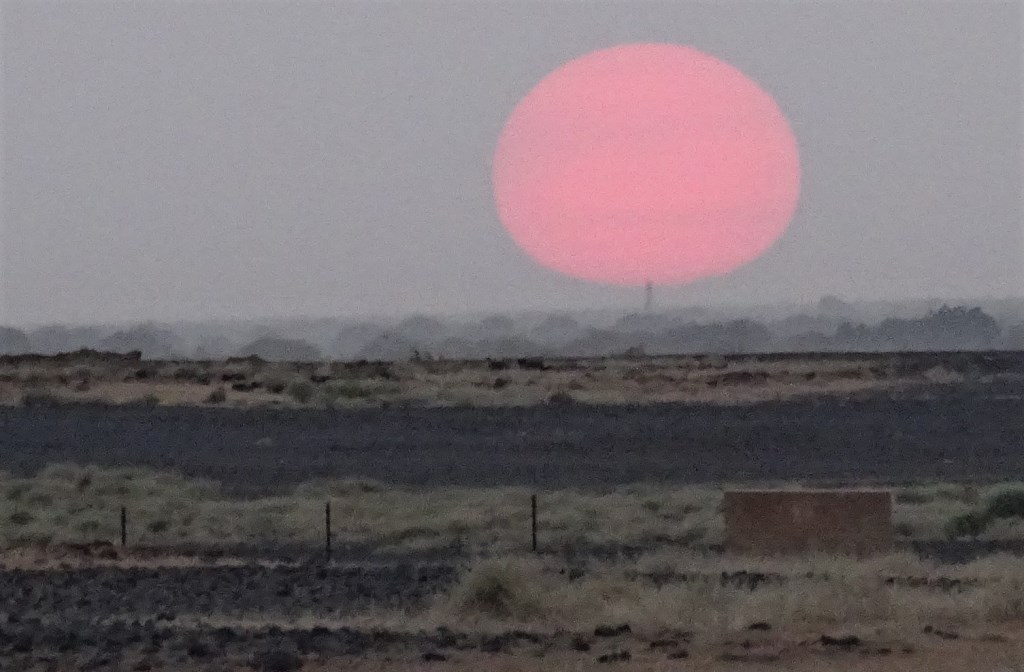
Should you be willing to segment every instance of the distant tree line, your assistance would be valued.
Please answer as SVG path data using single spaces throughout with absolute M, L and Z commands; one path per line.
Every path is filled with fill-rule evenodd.
M 269 360 L 372 359 L 524 357 L 531 356 L 604 356 L 625 354 L 752 353 L 792 351 L 906 351 L 1024 349 L 1024 321 L 1000 322 L 979 307 L 943 306 L 918 317 L 892 317 L 871 323 L 853 318 L 837 302 L 823 300 L 817 311 L 763 321 L 748 318 L 696 320 L 692 314 L 672 313 L 627 314 L 603 325 L 567 314 L 552 314 L 519 320 L 497 314 L 474 322 L 445 321 L 425 316 L 414 316 L 392 324 L 354 323 L 325 320 L 282 327 L 255 324 L 233 328 L 192 326 L 187 329 L 149 323 L 114 330 L 95 327 L 45 327 L 28 331 L 0 326 L 0 354 L 42 353 L 52 354 L 86 348 L 116 352 L 141 351 L 145 358 L 217 359 L 254 356 Z

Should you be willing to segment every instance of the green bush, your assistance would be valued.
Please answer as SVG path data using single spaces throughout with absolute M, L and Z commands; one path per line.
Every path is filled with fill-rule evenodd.
M 315 390 L 311 382 L 300 380 L 296 380 L 289 384 L 287 388 L 287 394 L 298 403 L 305 404 L 309 403 L 313 398 Z
M 351 400 L 372 398 L 376 396 L 377 391 L 374 387 L 362 384 L 357 381 L 346 381 L 344 382 L 333 382 L 325 385 L 321 393 L 322 399 L 326 405 L 332 405 L 341 399 Z
M 991 498 L 986 509 L 986 514 L 991 518 L 1024 518 L 1024 490 L 1009 490 L 1000 493 Z
M 26 483 L 14 483 L 8 487 L 5 494 L 5 498 L 9 501 L 20 501 L 23 497 L 30 489 L 30 484 Z
M 280 394 L 284 392 L 288 385 L 288 380 L 281 376 L 268 376 L 262 380 L 263 385 L 266 390 L 274 394 Z
M 161 534 L 167 531 L 170 527 L 170 523 L 164 519 L 157 519 L 147 524 L 147 529 L 154 534 Z
M 19 510 L 12 513 L 9 517 L 11 523 L 18 526 L 23 526 L 28 524 L 33 521 L 34 518 L 31 513 Z
M 975 538 L 981 535 L 987 528 L 991 520 L 984 512 L 968 512 L 954 517 L 946 524 L 945 529 L 948 538 L 953 539 L 964 537 L 970 537 Z

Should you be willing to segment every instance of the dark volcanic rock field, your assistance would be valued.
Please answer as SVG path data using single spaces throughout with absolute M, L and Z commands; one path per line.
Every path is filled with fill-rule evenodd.
M 345 567 L 315 564 L 267 567 L 262 565 L 165 567 L 83 566 L 51 570 L 0 570 L 0 667 L 1 671 L 130 670 L 134 672 L 196 670 L 224 672 L 245 669 L 267 672 L 291 672 L 324 662 L 346 661 L 372 656 L 438 663 L 459 652 L 506 653 L 540 657 L 554 650 L 570 650 L 600 663 L 611 645 L 629 644 L 629 624 L 598 626 L 592 632 L 557 632 L 542 634 L 514 630 L 501 633 L 456 632 L 444 627 L 397 630 L 346 627 L 343 618 L 381 607 L 395 614 L 426 605 L 431 596 L 444 592 L 458 579 L 456 567 L 402 563 L 393 565 Z M 742 571 L 729 573 L 658 574 L 638 575 L 633 579 L 656 586 L 676 582 L 700 582 L 751 591 L 787 583 L 793 576 Z M 925 577 L 879 577 L 881 581 L 925 594 L 960 592 L 977 583 L 931 576 Z M 642 647 L 672 661 L 686 657 L 686 647 L 695 641 L 693 633 L 679 631 L 661 635 Z M 799 580 L 831 581 L 827 574 L 806 575 Z M 581 577 L 586 570 L 566 573 L 567 582 Z M 771 630 L 771 624 L 752 625 L 748 630 Z M 861 646 L 856 637 L 844 646 L 849 650 Z
M 81 567 L 58 570 L 0 570 L 0 670 L 113 669 L 145 670 L 172 667 L 176 669 L 228 669 L 226 661 L 258 670 L 294 670 L 302 658 L 352 656 L 404 647 L 427 650 L 446 645 L 445 632 L 411 635 L 295 625 L 297 619 L 329 620 L 374 607 L 399 610 L 417 606 L 455 581 L 456 569 L 445 566 L 398 565 L 346 567 L 312 565 L 266 567 L 250 564 L 240 566 L 142 567 Z M 217 625 L 218 620 L 245 622 L 246 626 Z
M 143 613 L 156 622 L 174 622 L 182 613 L 198 618 L 217 616 L 238 618 L 262 614 L 293 618 L 300 615 L 320 619 L 344 616 L 372 606 L 400 609 L 418 603 L 451 585 L 458 578 L 453 566 L 426 566 L 404 563 L 389 565 L 368 565 L 347 567 L 312 564 L 264 566 L 256 564 L 145 568 L 108 566 L 83 567 L 60 570 L 0 570 L 0 594 L 5 598 L 0 610 L 24 618 L 36 617 L 49 620 L 92 621 L 99 619 L 136 619 Z
M 319 476 L 363 477 L 401 484 L 482 486 L 512 484 L 565 487 L 646 481 L 689 482 L 795 479 L 912 481 L 1009 479 L 1024 474 L 1024 383 L 1019 378 L 993 382 L 912 388 L 902 392 L 875 392 L 848 398 L 827 396 L 740 406 L 684 405 L 607 406 L 568 405 L 525 408 L 396 408 L 356 411 L 284 410 L 237 410 L 184 407 L 114 407 L 78 405 L 0 408 L 0 469 L 27 475 L 52 462 L 109 465 L 143 465 L 221 480 L 231 490 L 247 492 L 274 491 Z

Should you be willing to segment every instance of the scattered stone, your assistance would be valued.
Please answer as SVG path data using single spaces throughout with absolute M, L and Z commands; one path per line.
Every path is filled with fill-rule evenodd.
M 205 642 L 200 639 L 196 638 L 188 641 L 186 647 L 186 652 L 189 657 L 194 658 L 205 658 L 210 656 L 213 652 L 210 646 Z
M 955 640 L 959 638 L 959 634 L 951 631 L 946 631 L 935 628 L 930 625 L 926 625 L 922 631 L 926 634 L 930 634 L 945 640 Z
M 687 650 L 681 649 L 682 650 L 675 651 L 668 654 L 667 658 L 670 660 L 680 660 L 689 658 L 689 654 Z
M 486 636 L 481 640 L 480 651 L 488 653 L 501 653 L 506 651 L 508 646 L 508 642 L 505 638 L 498 636 Z
M 422 654 L 421 659 L 425 662 L 442 662 L 447 661 L 447 657 L 441 653 L 435 652 L 426 652 Z
M 538 634 L 520 630 L 515 630 L 508 634 L 510 634 L 513 638 L 526 641 L 535 644 L 541 643 L 542 639 Z
M 14 637 L 10 645 L 12 651 L 16 653 L 28 653 L 33 650 L 34 642 L 32 635 L 28 632 L 22 632 Z
M 301 669 L 304 661 L 296 654 L 290 651 L 279 649 L 272 649 L 255 654 L 249 666 L 260 672 L 294 672 Z
M 781 657 L 780 652 L 776 649 L 746 649 L 739 651 L 727 651 L 720 655 L 719 659 L 726 662 L 769 663 L 777 662 Z
M 598 626 L 594 631 L 594 636 L 603 638 L 614 637 L 629 634 L 631 633 L 631 627 L 627 624 L 623 624 L 616 626 Z
M 655 650 L 669 648 L 673 648 L 678 646 L 679 641 L 672 639 L 660 639 L 658 640 L 654 640 L 650 642 L 649 647 L 651 650 Z
M 615 651 L 598 656 L 597 661 L 599 663 L 623 662 L 631 660 L 632 657 L 630 651 L 626 650 L 619 651 Z
M 576 400 L 570 393 L 563 391 L 559 391 L 550 395 L 547 400 L 550 405 L 559 406 L 566 406 L 574 404 Z
M 433 639 L 434 644 L 439 648 L 443 649 L 448 648 L 457 648 L 461 641 L 465 639 L 464 635 L 458 634 L 443 626 L 436 629 L 436 633 Z
M 750 631 L 769 631 L 773 629 L 770 623 L 762 621 L 758 621 L 750 624 L 747 629 Z
M 849 635 L 834 637 L 827 635 L 822 635 L 818 642 L 823 646 L 849 648 L 859 646 L 862 644 L 862 640 L 856 635 Z
M 520 369 L 527 370 L 546 370 L 549 368 L 542 357 L 525 357 L 517 359 L 517 364 Z
M 591 648 L 591 643 L 584 637 L 580 635 L 575 635 L 570 642 L 570 648 L 575 651 L 582 652 L 588 652 Z
M 96 670 L 107 669 L 113 666 L 114 660 L 111 656 L 103 655 L 97 655 L 81 664 L 79 669 L 85 672 Z
M 106 560 L 114 560 L 118 559 L 118 551 L 112 546 L 114 545 L 108 543 L 100 545 L 95 549 L 94 554 L 96 558 Z

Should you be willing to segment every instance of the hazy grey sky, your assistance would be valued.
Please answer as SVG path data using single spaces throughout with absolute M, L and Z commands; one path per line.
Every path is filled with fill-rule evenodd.
M 802 199 L 788 232 L 764 257 L 729 276 L 657 291 L 662 304 L 812 300 L 828 292 L 861 299 L 1024 295 L 1024 224 L 1022 220 L 1021 12 L 1018 3 L 858 2 L 655 3 L 399 2 L 4 2 L 3 6 L 2 323 L 193 318 L 575 308 L 639 304 L 638 291 L 579 282 L 540 267 L 516 247 L 497 220 L 490 185 L 490 161 L 499 131 L 512 106 L 547 72 L 588 51 L 632 41 L 688 44 L 738 67 L 775 97 L 797 135 L 803 169 Z

